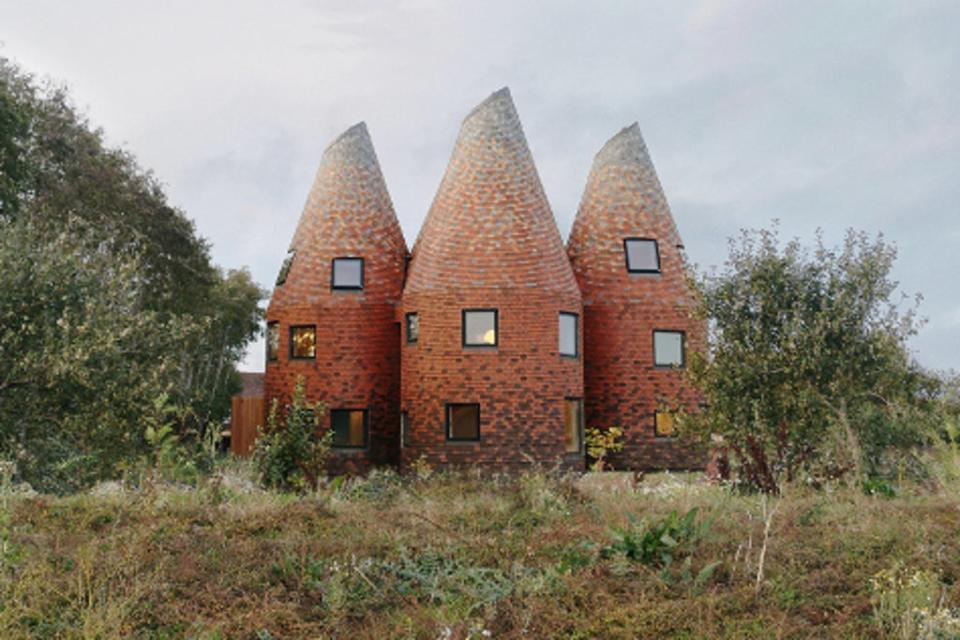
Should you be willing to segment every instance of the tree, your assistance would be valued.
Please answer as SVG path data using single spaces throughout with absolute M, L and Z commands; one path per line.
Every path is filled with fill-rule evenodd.
M 709 323 L 710 355 L 693 357 L 690 369 L 692 379 L 708 399 L 708 412 L 685 419 L 686 429 L 706 441 L 719 434 L 735 461 L 741 483 L 768 492 L 777 492 L 782 482 L 796 479 L 803 473 L 823 479 L 862 469 L 875 470 L 883 450 L 920 443 L 926 436 L 922 419 L 924 406 L 932 402 L 938 392 L 936 381 L 910 361 L 905 342 L 918 328 L 914 307 L 902 310 L 902 300 L 893 300 L 897 284 L 888 278 L 897 252 L 880 237 L 870 241 L 863 233 L 849 232 L 841 248 L 827 249 L 820 237 L 811 253 L 794 240 L 781 247 L 775 229 L 742 233 L 739 242 L 731 241 L 729 258 L 723 271 L 694 281 L 699 293 L 699 312 Z

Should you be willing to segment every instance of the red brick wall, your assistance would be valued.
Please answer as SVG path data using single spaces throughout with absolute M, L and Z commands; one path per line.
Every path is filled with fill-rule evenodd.
M 416 244 L 403 299 L 402 311 L 419 313 L 420 336 L 417 344 L 402 346 L 402 407 L 408 414 L 408 439 L 401 455 L 405 466 L 422 456 L 432 464 L 480 464 L 490 468 L 513 468 L 538 463 L 582 467 L 583 456 L 564 454 L 563 398 L 582 397 L 582 361 L 563 358 L 558 353 L 558 311 L 581 313 L 580 295 L 509 93 L 501 89 L 473 111 L 464 121 L 451 161 Z M 497 308 L 499 312 L 499 346 L 494 350 L 464 348 L 461 335 L 461 311 L 465 308 Z M 450 402 L 480 402 L 481 442 L 447 442 L 444 404 Z
M 621 131 L 597 154 L 568 243 L 568 252 L 583 295 L 585 311 L 584 368 L 587 425 L 602 428 L 618 426 L 625 430 L 625 449 L 611 460 L 616 467 L 636 469 L 702 467 L 705 461 L 701 452 L 678 444 L 675 439 L 655 437 L 654 414 L 661 402 L 695 411 L 700 398 L 685 379 L 685 372 L 654 367 L 653 330 L 677 330 L 686 332 L 686 358 L 702 345 L 703 327 L 689 316 L 692 299 L 684 279 L 684 266 L 680 238 L 637 125 Z M 632 236 L 658 240 L 661 272 L 657 275 L 627 272 L 623 241 Z
M 279 360 L 266 364 L 265 389 L 268 402 L 274 398 L 287 403 L 298 376 L 305 376 L 307 400 L 323 402 L 328 410 L 321 423 L 329 428 L 331 408 L 367 408 L 369 412 L 368 447 L 364 450 L 334 449 L 331 472 L 362 471 L 372 464 L 397 463 L 399 428 L 399 328 L 395 316 L 403 280 L 406 247 L 366 129 L 362 124 L 348 130 L 326 150 L 291 246 L 297 251 L 285 283 L 275 288 L 267 313 L 267 322 L 280 322 Z M 363 291 L 331 290 L 331 271 L 333 257 L 364 257 L 364 287 Z M 289 326 L 314 323 L 318 332 L 315 360 L 290 360 Z

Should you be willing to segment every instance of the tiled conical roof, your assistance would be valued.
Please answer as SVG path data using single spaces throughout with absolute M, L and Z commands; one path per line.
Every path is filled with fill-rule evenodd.
M 552 213 L 545 195 L 516 110 L 508 89 L 504 88 L 493 94 L 473 110 L 464 120 L 446 172 L 416 243 L 405 291 L 448 290 L 533 287 L 554 291 L 577 292 L 577 287 Z
M 331 143 L 324 152 L 289 250 L 295 253 L 285 285 L 278 287 L 274 294 L 274 303 L 281 299 L 297 303 L 315 301 L 319 298 L 329 297 L 330 260 L 335 257 L 364 256 L 367 272 L 379 265 L 392 272 L 396 271 L 401 277 L 368 278 L 370 286 L 365 286 L 365 294 L 381 291 L 396 301 L 399 291 L 406 246 L 366 125 L 361 122 L 348 129 Z
M 596 155 L 571 233 L 570 244 L 590 244 L 602 238 L 615 238 L 622 241 L 622 231 L 629 235 L 650 237 L 675 246 L 681 244 L 665 195 L 637 123 L 635 122 L 608 140 Z M 614 249 L 622 252 L 622 246 L 617 242 Z

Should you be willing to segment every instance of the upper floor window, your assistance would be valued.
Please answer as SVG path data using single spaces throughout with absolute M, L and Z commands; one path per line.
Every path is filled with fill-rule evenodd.
M 494 347 L 498 345 L 498 311 L 494 309 L 467 309 L 462 311 L 462 341 L 464 346 L 479 346 Z
M 367 446 L 368 414 L 365 409 L 333 409 L 331 413 L 331 426 L 333 433 L 332 446 L 338 448 L 363 448 Z
M 563 356 L 574 357 L 578 357 L 578 315 L 574 313 L 564 312 L 560 312 L 559 317 L 559 353 Z
M 456 403 L 446 404 L 446 416 L 447 436 L 448 440 L 459 440 L 476 441 L 480 439 L 480 405 L 475 403 L 466 404 Z
M 274 361 L 278 360 L 279 354 L 279 323 L 275 321 L 267 322 L 266 341 L 266 357 L 267 361 Z
M 331 287 L 334 289 L 363 289 L 364 283 L 364 263 L 363 258 L 351 258 L 334 258 L 332 264 L 332 274 Z
M 656 273 L 660 272 L 660 261 L 657 241 L 653 239 L 637 238 L 628 238 L 624 240 L 627 268 L 628 272 L 633 273 Z
M 300 326 L 291 326 L 290 331 L 290 359 L 314 359 L 316 355 L 316 329 L 315 325 L 302 325 Z
M 284 284 L 287 278 L 296 254 L 296 250 L 290 250 L 281 267 L 276 282 L 276 287 Z
M 418 313 L 414 312 L 410 312 L 405 315 L 406 333 L 406 341 L 409 345 L 417 342 L 419 333 L 419 320 Z
M 681 367 L 685 366 L 685 360 L 684 347 L 685 337 L 683 332 L 677 331 L 654 331 L 653 335 L 654 341 L 654 365 L 658 367 Z
M 580 453 L 582 448 L 584 424 L 583 413 L 583 400 L 579 398 L 566 398 L 564 401 L 564 429 L 565 451 L 568 453 Z

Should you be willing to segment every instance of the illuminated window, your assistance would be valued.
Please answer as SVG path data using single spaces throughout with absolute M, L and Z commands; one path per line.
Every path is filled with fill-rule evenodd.
M 368 426 L 367 411 L 363 409 L 333 409 L 331 413 L 331 426 L 333 433 L 332 447 L 340 448 L 366 448 Z
M 476 441 L 480 439 L 480 428 L 479 419 L 480 409 L 479 404 L 446 404 L 446 415 L 447 436 L 448 440 L 459 440 Z
M 498 345 L 498 311 L 494 309 L 470 309 L 462 311 L 462 340 L 464 346 L 484 346 L 489 347 Z
M 408 344 L 416 343 L 418 339 L 419 329 L 419 318 L 416 312 L 406 313 L 405 320 L 406 318 L 406 340 Z
M 657 411 L 655 414 L 655 433 L 656 437 L 672 437 L 675 435 L 674 424 L 674 413 L 667 411 Z
M 290 327 L 290 359 L 314 359 L 316 355 L 316 329 L 314 325 L 304 325 Z
M 628 238 L 624 240 L 624 245 L 628 272 L 633 273 L 658 273 L 660 270 L 660 262 L 657 241 L 652 239 L 636 238 Z
M 332 265 L 332 276 L 331 285 L 333 289 L 363 289 L 364 283 L 364 264 L 362 258 L 334 258 Z
M 297 251 L 291 250 L 285 259 L 278 274 L 276 281 L 276 287 L 284 284 L 287 278 Z
M 566 398 L 564 401 L 564 431 L 565 451 L 568 453 L 579 453 L 582 451 L 583 429 L 583 400 L 579 398 Z
M 560 312 L 559 317 L 559 351 L 561 355 L 571 357 L 577 357 L 578 353 L 578 315 L 573 313 L 564 312 Z
M 685 364 L 684 353 L 684 333 L 677 331 L 654 331 L 654 365 L 658 367 L 683 367 Z
M 279 354 L 279 323 L 275 321 L 267 323 L 266 340 L 266 357 L 267 361 L 274 361 L 278 360 Z

